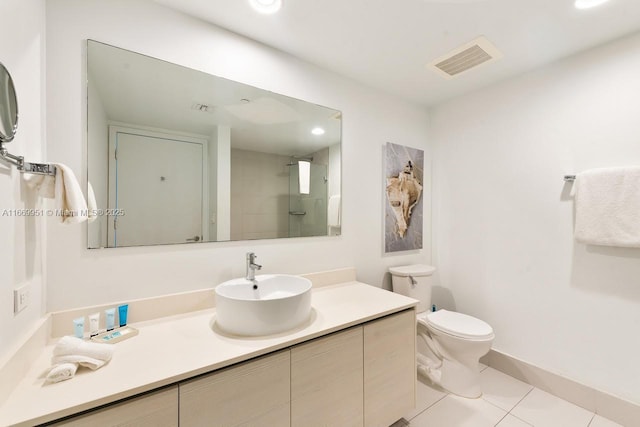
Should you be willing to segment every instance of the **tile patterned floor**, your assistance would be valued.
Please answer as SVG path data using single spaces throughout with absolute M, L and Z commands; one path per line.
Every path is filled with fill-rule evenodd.
M 402 424 L 393 424 L 415 427 L 569 427 L 624 427 L 582 408 L 493 369 L 483 365 L 481 375 L 483 395 L 480 399 L 466 399 L 450 394 L 436 386 L 431 385 L 429 381 L 419 376 L 415 410 L 405 416 Z

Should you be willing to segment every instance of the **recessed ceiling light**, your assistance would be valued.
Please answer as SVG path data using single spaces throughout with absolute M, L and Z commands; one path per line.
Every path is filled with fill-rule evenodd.
M 609 0 L 575 0 L 574 6 L 578 9 L 587 9 L 595 7 L 603 4 L 607 2 Z
M 257 11 L 264 14 L 271 14 L 275 13 L 281 9 L 282 5 L 282 0 L 249 0 L 250 5 Z
M 325 131 L 324 129 L 319 127 L 316 127 L 312 129 L 311 132 L 313 135 L 318 135 L 316 136 L 322 135 L 326 132 Z

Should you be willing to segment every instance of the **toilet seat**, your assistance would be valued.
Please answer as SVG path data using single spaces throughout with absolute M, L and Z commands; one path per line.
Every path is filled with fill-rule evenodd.
M 464 339 L 473 340 L 486 340 L 494 338 L 494 333 L 492 327 L 484 321 L 468 315 L 442 309 L 435 312 L 422 314 L 417 317 L 418 322 L 445 334 Z

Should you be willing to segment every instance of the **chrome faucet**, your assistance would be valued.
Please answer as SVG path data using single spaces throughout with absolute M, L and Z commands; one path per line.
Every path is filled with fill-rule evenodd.
M 258 288 L 257 284 L 257 280 L 255 278 L 255 271 L 260 269 L 263 267 L 260 265 L 255 263 L 255 259 L 258 257 L 253 252 L 249 252 L 246 256 L 246 280 L 253 282 L 253 290 Z

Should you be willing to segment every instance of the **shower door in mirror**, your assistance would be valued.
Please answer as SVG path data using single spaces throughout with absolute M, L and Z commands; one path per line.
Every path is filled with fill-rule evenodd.
M 290 236 L 303 237 L 327 235 L 327 201 L 328 197 L 327 180 L 327 165 L 310 163 L 308 170 L 298 164 L 290 167 L 289 184 L 289 230 Z M 309 187 L 303 188 L 307 182 Z

